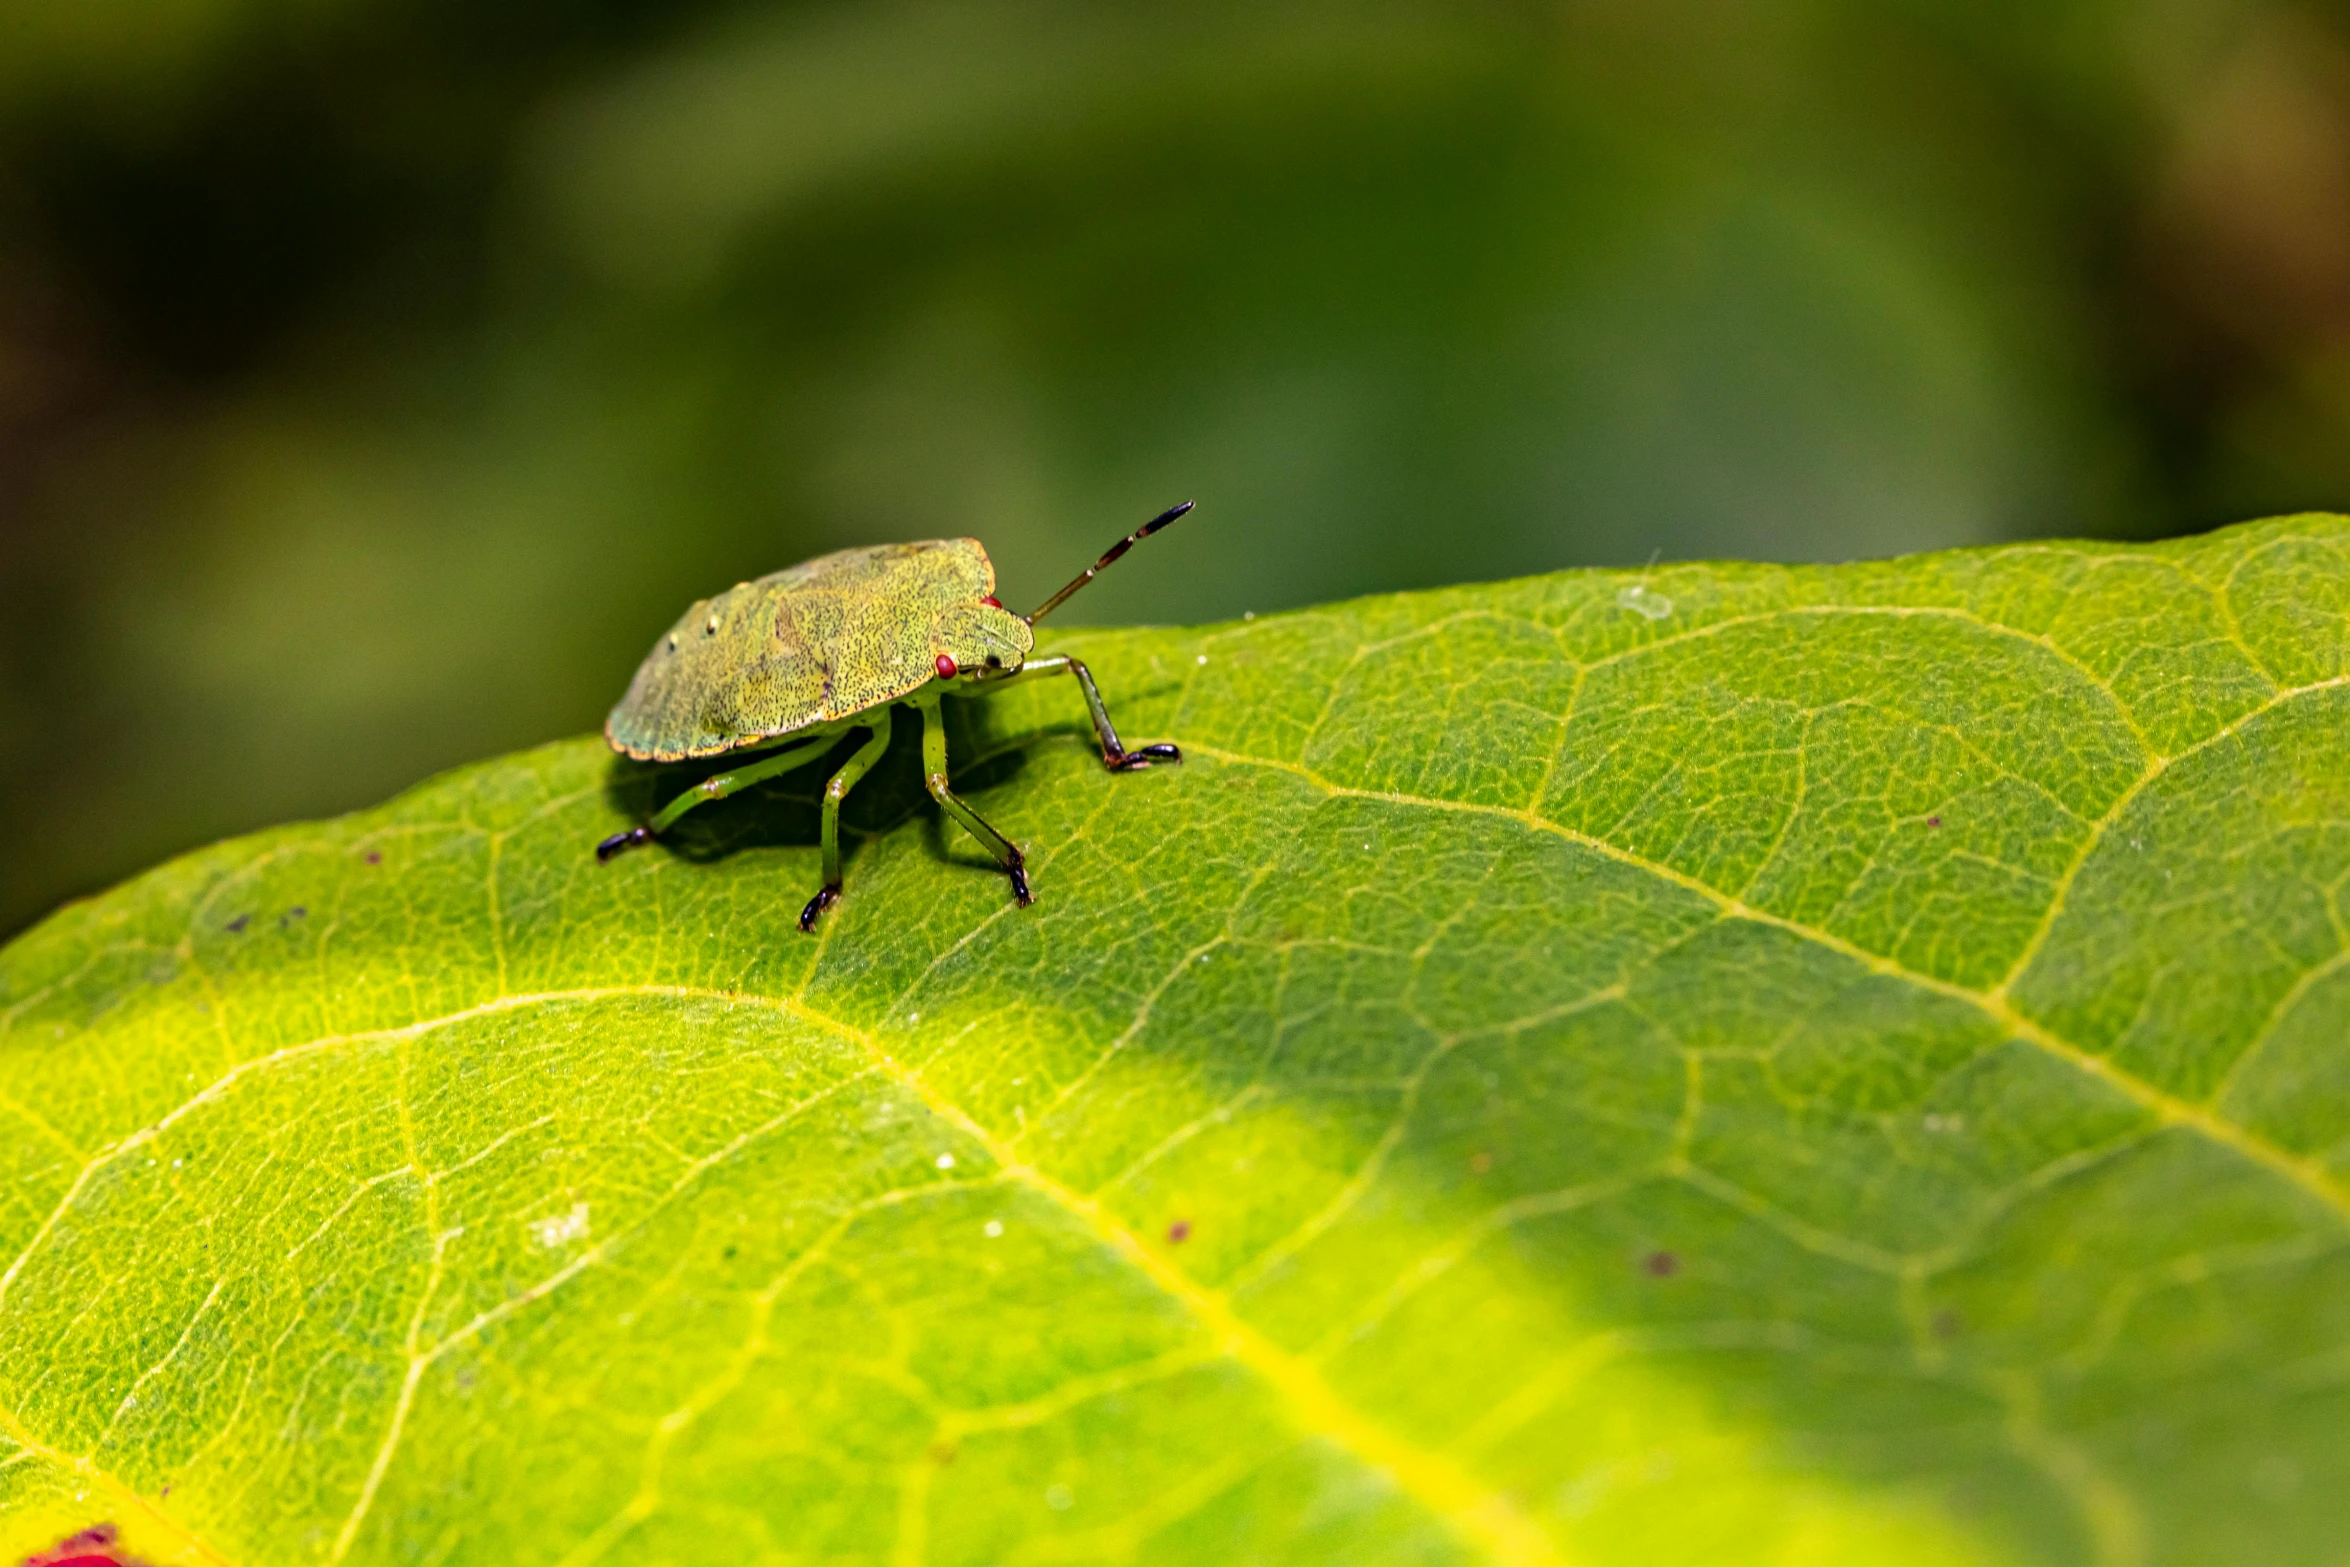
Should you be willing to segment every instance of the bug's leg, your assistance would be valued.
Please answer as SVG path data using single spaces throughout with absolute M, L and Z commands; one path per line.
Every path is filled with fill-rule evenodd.
M 1098 689 L 1086 665 L 1071 655 L 1054 655 L 1028 661 L 1006 684 L 1033 674 L 1071 673 L 1080 686 L 1108 768 L 1114 772 L 1135 771 L 1160 762 L 1181 762 L 1180 750 L 1171 743 L 1148 744 L 1129 750 L 1122 745 Z M 980 687 L 983 692 L 989 687 L 983 682 Z
M 800 913 L 799 929 L 810 933 L 823 912 L 839 899 L 843 883 L 838 842 L 838 818 L 841 801 L 886 750 L 891 729 L 886 708 L 879 722 L 872 727 L 867 740 L 828 781 L 822 807 L 822 859 L 824 884 Z
M 924 767 L 927 789 L 937 803 L 998 860 L 1011 882 L 1017 905 L 1025 907 L 1033 901 L 1026 878 L 1024 858 L 1019 848 L 952 793 L 949 786 L 946 735 L 943 718 L 937 701 L 922 703 Z
M 615 834 L 596 845 L 597 860 L 606 862 L 622 851 L 651 841 L 692 808 L 727 796 L 747 786 L 806 764 L 837 743 L 838 735 L 827 735 L 706 779 L 676 797 L 654 817 L 653 822 Z
M 1172 743 L 1154 743 L 1127 750 L 1121 744 L 1101 696 L 1086 666 L 1074 657 L 1069 657 L 1068 667 L 1080 686 L 1102 747 L 1105 763 L 1112 771 L 1131 771 L 1146 768 L 1159 762 L 1181 762 L 1180 749 Z

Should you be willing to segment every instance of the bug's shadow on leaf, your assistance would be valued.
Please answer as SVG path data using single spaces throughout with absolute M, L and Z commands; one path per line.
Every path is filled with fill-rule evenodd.
M 850 735 L 811 763 L 686 813 L 650 847 L 696 864 L 716 863 L 745 850 L 819 847 L 821 840 L 821 800 L 828 777 L 854 752 L 856 736 Z M 907 712 L 893 724 L 890 748 L 842 804 L 843 853 L 853 866 L 856 840 L 879 836 L 918 818 L 937 857 L 950 863 L 994 866 L 988 856 L 948 832 L 946 819 L 923 787 L 920 722 Z M 758 759 L 754 753 L 675 764 L 645 764 L 614 756 L 608 766 L 603 790 L 613 810 L 633 822 L 647 822 L 674 799 L 711 777 Z M 1059 728 L 1026 732 L 1007 741 L 956 711 L 976 704 L 949 706 L 950 756 L 978 758 L 970 766 L 954 768 L 955 790 L 966 795 L 993 790 L 1014 781 L 1026 766 L 1031 747 L 1057 739 Z
M 820 801 L 825 782 L 838 760 L 829 754 L 811 764 L 690 811 L 641 852 L 663 852 L 699 865 L 718 862 L 742 850 L 775 847 L 812 847 L 820 843 Z M 659 810 L 706 779 L 743 764 L 744 758 L 719 758 L 680 764 L 642 764 L 615 757 L 606 772 L 605 795 L 615 810 L 633 822 L 649 822 Z

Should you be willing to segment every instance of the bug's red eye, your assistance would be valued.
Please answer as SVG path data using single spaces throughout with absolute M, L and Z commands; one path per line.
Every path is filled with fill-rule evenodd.
M 1001 602 L 995 595 L 987 595 L 982 598 L 982 603 L 991 607 L 1002 608 Z
M 940 678 L 953 678 L 958 672 L 958 667 L 952 656 L 941 654 L 935 658 L 935 668 Z

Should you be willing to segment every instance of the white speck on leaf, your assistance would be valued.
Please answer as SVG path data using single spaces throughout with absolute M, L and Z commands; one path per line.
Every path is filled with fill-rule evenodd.
M 940 1153 L 935 1160 L 936 1167 L 942 1171 L 954 1168 L 956 1160 L 951 1153 Z
M 918 1012 L 909 1013 L 908 1020 L 909 1024 L 919 1024 L 921 1014 Z
M 983 1233 L 990 1238 L 996 1238 L 1002 1235 L 1004 1227 L 1000 1220 L 990 1219 L 983 1227 Z
M 1208 661 L 1206 654 L 1201 654 L 1196 656 L 1196 665 L 1204 666 Z
M 590 1229 L 590 1206 L 585 1202 L 574 1203 L 568 1213 L 532 1222 L 529 1227 L 534 1238 L 543 1248 L 554 1249 L 587 1236 Z
M 1642 584 L 1635 583 L 1624 588 L 1617 595 L 1616 602 L 1619 606 L 1652 621 L 1660 620 L 1669 616 L 1673 609 L 1672 599 L 1654 592 Z

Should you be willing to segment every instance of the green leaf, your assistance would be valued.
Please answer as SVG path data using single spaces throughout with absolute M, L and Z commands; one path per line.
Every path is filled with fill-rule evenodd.
M 1181 741 L 1181 769 L 1107 776 L 1062 681 L 961 705 L 957 776 L 978 808 L 1031 848 L 1039 904 L 1028 911 L 927 802 L 902 745 L 852 800 L 848 896 L 815 938 L 792 924 L 815 882 L 813 773 L 689 816 L 671 845 L 597 865 L 590 846 L 674 789 L 579 739 L 445 776 L 375 811 L 214 847 L 57 916 L 0 955 L 0 1546 L 21 1554 L 100 1522 L 153 1562 L 2296 1562 L 2334 1559 L 2350 1476 L 2350 759 L 2350 521 L 2313 516 L 2147 548 L 2052 544 L 1831 568 L 1712 566 L 1588 573 L 1347 604 L 1216 628 L 1076 635 L 1130 737 Z

